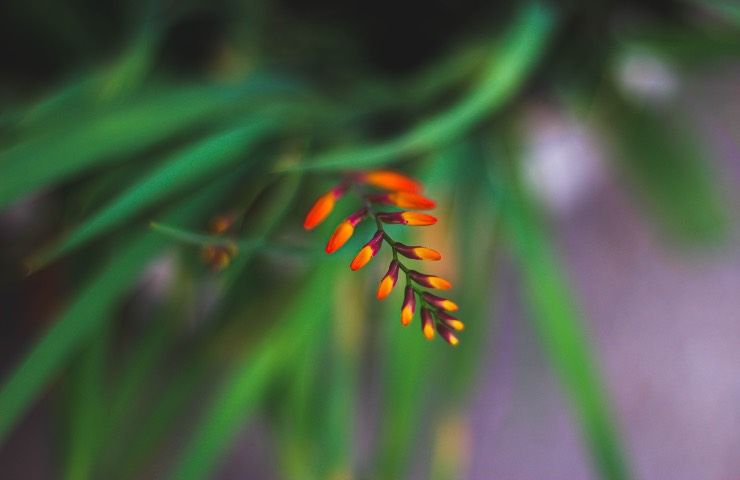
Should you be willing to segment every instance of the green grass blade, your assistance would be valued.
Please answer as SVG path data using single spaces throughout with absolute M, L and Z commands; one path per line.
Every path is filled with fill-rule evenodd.
M 84 114 L 69 116 L 52 108 L 49 114 L 56 113 L 58 120 L 52 125 L 46 125 L 42 131 L 22 138 L 18 143 L 0 151 L 0 171 L 4 180 L 0 183 L 0 209 L 19 197 L 48 185 L 60 182 L 93 167 L 101 167 L 147 149 L 190 129 L 200 129 L 254 108 L 255 98 L 263 102 L 266 94 L 290 91 L 271 78 L 256 74 L 252 80 L 239 88 L 227 88 L 211 86 L 167 88 L 146 92 L 127 102 L 94 109 Z
M 182 480 L 208 478 L 239 429 L 254 412 L 263 399 L 267 389 L 272 383 L 275 376 L 281 372 L 309 336 L 316 334 L 316 326 L 327 316 L 329 303 L 320 299 L 331 280 L 330 269 L 323 268 L 306 280 L 306 286 L 285 313 L 283 323 L 235 368 L 209 407 L 182 455 L 171 478 Z
M 560 268 L 546 232 L 515 173 L 510 172 L 501 182 L 492 174 L 498 193 L 502 194 L 502 225 L 510 240 L 514 255 L 523 276 L 523 285 L 531 312 L 530 319 L 548 358 L 569 398 L 576 417 L 580 420 L 585 442 L 590 451 L 597 469 L 603 478 L 611 480 L 622 480 L 630 478 L 622 447 L 616 432 L 611 410 L 598 370 L 596 358 L 591 350 L 584 326 L 576 309 L 564 275 Z M 496 174 L 503 173 L 497 169 Z
M 675 120 L 667 120 L 648 108 L 631 104 L 614 93 L 605 100 L 601 119 L 608 136 L 613 139 L 613 148 L 618 154 L 614 160 L 632 182 L 637 192 L 645 198 L 647 206 L 668 231 L 690 240 L 715 240 L 727 231 L 728 214 L 708 165 L 698 143 L 687 130 L 676 124 Z
M 32 268 L 37 268 L 62 256 L 109 231 L 155 204 L 199 182 L 206 180 L 226 168 L 241 163 L 240 168 L 245 166 L 244 153 L 274 128 L 274 123 L 266 119 L 259 119 L 246 126 L 237 128 L 212 137 L 174 156 L 145 178 L 139 181 L 69 234 L 60 242 L 32 261 Z M 256 160 L 255 156 L 246 156 L 247 159 Z
M 504 106 L 523 85 L 545 51 L 555 23 L 553 14 L 549 8 L 539 3 L 530 3 L 523 8 L 510 29 L 499 40 L 495 49 L 489 53 L 490 62 L 478 86 L 456 105 L 447 111 L 432 118 L 395 139 L 354 149 L 329 152 L 299 165 L 284 165 L 283 170 L 339 170 L 349 168 L 363 168 L 386 163 L 400 156 L 423 153 L 450 143 L 464 134 L 479 122 Z
M 86 347 L 72 371 L 73 394 L 70 404 L 70 425 L 67 444 L 65 464 L 65 478 L 69 480 L 85 480 L 93 477 L 100 445 L 101 426 L 104 416 L 105 395 L 104 390 L 105 367 L 108 357 L 107 351 L 110 340 L 110 328 L 105 328 L 103 332 L 95 337 L 92 343 Z

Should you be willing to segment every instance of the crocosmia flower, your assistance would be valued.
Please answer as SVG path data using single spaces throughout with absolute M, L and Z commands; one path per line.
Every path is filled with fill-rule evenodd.
M 384 242 L 390 247 L 392 257 L 387 271 L 379 283 L 376 296 L 380 301 L 388 297 L 402 275 L 405 279 L 404 296 L 401 308 L 401 324 L 407 327 L 412 321 L 416 310 L 417 300 L 421 305 L 420 313 L 422 335 L 432 341 L 436 333 L 450 345 L 455 346 L 460 342 L 454 333 L 464 329 L 464 323 L 446 312 L 455 311 L 459 308 L 453 301 L 432 294 L 424 289 L 446 290 L 452 288 L 452 284 L 439 276 L 420 272 L 405 265 L 401 258 L 436 261 L 441 259 L 441 253 L 429 247 L 407 245 L 394 241 L 383 225 L 429 226 L 437 223 L 437 218 L 429 214 L 410 211 L 376 211 L 375 206 L 381 205 L 410 210 L 424 210 L 434 208 L 435 202 L 421 194 L 422 184 L 401 173 L 385 170 L 349 174 L 339 186 L 320 197 L 309 212 L 304 223 L 305 229 L 311 229 L 328 217 L 336 202 L 348 189 L 358 193 L 362 207 L 339 224 L 327 242 L 326 253 L 336 252 L 353 237 L 358 226 L 364 219 L 369 218 L 375 222 L 378 231 L 362 246 L 349 265 L 353 271 L 363 268 L 378 254 Z M 376 192 L 373 188 L 382 189 L 386 192 Z

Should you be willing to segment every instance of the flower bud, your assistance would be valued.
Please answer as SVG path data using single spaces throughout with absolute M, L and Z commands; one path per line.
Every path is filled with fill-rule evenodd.
M 378 213 L 377 218 L 383 222 L 389 224 L 402 224 L 412 226 L 427 226 L 435 224 L 437 220 L 434 216 L 416 212 L 386 212 L 382 213 Z
M 423 334 L 428 340 L 432 340 L 434 336 L 434 320 L 431 311 L 424 306 L 421 310 L 421 326 Z
M 304 221 L 304 227 L 306 230 L 310 230 L 314 228 L 326 219 L 333 209 L 336 201 L 344 194 L 346 187 L 344 186 L 338 186 L 320 197 L 316 201 L 307 215 Z
M 379 251 L 382 244 L 383 236 L 383 232 L 379 230 L 375 234 L 370 241 L 365 244 L 352 261 L 350 266 L 351 270 L 355 271 L 365 266 L 377 253 Z
M 449 281 L 437 276 L 423 274 L 412 270 L 408 272 L 410 278 L 411 278 L 419 284 L 426 287 L 444 290 L 449 289 L 453 286 Z
M 401 208 L 408 209 L 423 210 L 435 208 L 436 204 L 434 201 L 419 194 L 402 191 L 398 191 L 385 194 L 375 195 L 370 196 L 369 198 L 372 202 L 395 206 Z
M 398 278 L 399 269 L 399 265 L 398 261 L 394 260 L 390 264 L 389 268 L 386 274 L 381 281 L 377 292 L 377 296 L 378 300 L 382 300 L 386 298 L 391 292 L 397 282 Z
M 403 301 L 401 313 L 401 322 L 404 327 L 410 324 L 413 318 L 415 310 L 416 300 L 415 293 L 413 289 L 409 284 L 405 288 L 404 300 Z
M 380 170 L 362 173 L 358 176 L 358 180 L 376 187 L 393 191 L 401 191 L 415 193 L 420 193 L 422 189 L 421 184 L 415 180 L 407 176 L 397 172 L 385 170 Z
M 437 327 L 437 331 L 444 340 L 453 347 L 459 345 L 459 339 L 454 335 L 452 331 L 443 324 L 438 322 Z
M 454 330 L 459 331 L 463 331 L 465 327 L 462 321 L 454 317 L 443 311 L 437 311 L 437 318 L 447 326 Z
M 364 208 L 354 213 L 339 224 L 329 239 L 325 249 L 326 253 L 332 253 L 340 248 L 350 239 L 354 232 L 356 225 L 360 223 L 365 217 L 368 209 Z
M 427 291 L 422 294 L 425 301 L 431 305 L 437 308 L 448 311 L 456 311 L 459 307 L 455 303 L 450 300 L 430 294 Z
M 423 260 L 431 260 L 436 261 L 442 258 L 440 253 L 430 248 L 419 246 L 409 246 L 397 242 L 394 246 L 395 250 L 400 254 L 408 258 Z

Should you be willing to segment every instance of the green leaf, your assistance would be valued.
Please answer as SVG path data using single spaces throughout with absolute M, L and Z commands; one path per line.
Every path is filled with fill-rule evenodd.
M 55 122 L 38 132 L 24 137 L 17 143 L 0 152 L 0 209 L 21 196 L 46 186 L 66 180 L 90 168 L 101 167 L 159 144 L 182 132 L 211 125 L 254 107 L 256 99 L 263 103 L 265 94 L 287 91 L 278 82 L 255 74 L 243 87 L 227 89 L 220 86 L 187 87 L 156 89 L 141 94 L 125 103 L 106 106 L 78 115 L 68 115 L 66 110 L 55 108 L 55 103 L 41 110 L 42 119 L 55 114 Z M 85 89 L 85 85 L 71 88 L 70 95 L 76 95 L 76 88 Z
M 281 324 L 236 366 L 212 401 L 180 458 L 172 477 L 181 480 L 208 478 L 238 431 L 254 412 L 264 397 L 273 380 L 291 361 L 300 350 L 308 338 L 316 334 L 317 327 L 325 318 L 328 312 L 329 302 L 319 300 L 331 280 L 331 269 L 323 268 L 306 280 L 304 289 L 285 312 Z
M 41 254 L 32 263 L 32 267 L 38 268 L 106 233 L 158 202 L 204 180 L 241 161 L 240 170 L 247 164 L 244 156 L 248 149 L 265 136 L 275 125 L 273 121 L 265 119 L 259 119 L 246 126 L 237 128 L 209 138 L 186 150 L 176 154 L 148 176 L 140 180 L 70 233 L 60 242 Z M 256 160 L 255 156 L 246 156 L 247 159 Z
M 140 274 L 143 267 L 166 245 L 166 241 L 155 233 L 144 231 L 140 234 L 136 234 L 133 238 L 122 241 L 121 246 L 81 289 L 79 293 L 44 335 L 33 346 L 31 350 L 11 373 L 0 390 L 0 444 L 3 442 L 18 419 L 30 406 L 46 385 L 93 336 L 112 315 L 117 304 Z M 210 208 L 222 193 L 225 183 L 219 180 L 192 198 L 177 205 L 166 217 L 168 221 L 187 223 L 198 217 Z
M 70 426 L 68 434 L 65 470 L 65 478 L 71 480 L 82 480 L 93 478 L 95 465 L 99 450 L 102 430 L 101 425 L 104 417 L 105 405 L 104 387 L 105 369 L 108 357 L 107 351 L 110 340 L 110 328 L 105 328 L 103 332 L 95 337 L 90 345 L 86 346 L 71 372 L 72 380 L 72 397 L 70 403 Z
M 349 168 L 363 168 L 386 163 L 400 156 L 425 153 L 433 149 L 450 143 L 466 133 L 479 122 L 503 107 L 519 90 L 537 65 L 547 46 L 555 23 L 551 10 L 542 4 L 534 2 L 526 5 L 521 11 L 510 28 L 499 40 L 496 46 L 488 55 L 490 61 L 479 84 L 464 98 L 452 108 L 426 121 L 397 138 L 387 141 L 351 149 L 328 152 L 298 165 L 283 165 L 281 170 L 339 170 Z
M 523 285 L 531 312 L 529 317 L 542 345 L 544 351 L 570 400 L 573 409 L 582 427 L 584 438 L 602 478 L 613 480 L 630 479 L 622 447 L 612 419 L 612 409 L 608 402 L 598 370 L 596 358 L 590 348 L 584 325 L 576 308 L 564 274 L 559 266 L 547 233 L 511 166 L 490 171 L 495 194 L 500 196 L 503 227 L 510 240 L 514 256 L 523 276 Z M 495 161 L 508 159 L 503 155 Z
M 657 218 L 669 231 L 691 240 L 713 240 L 725 233 L 728 225 L 728 215 L 705 158 L 693 136 L 676 121 L 675 117 L 668 118 L 653 111 L 649 107 L 632 105 L 614 93 L 604 101 L 600 119 L 604 125 L 603 130 L 613 141 L 613 148 L 618 154 L 614 159 Z

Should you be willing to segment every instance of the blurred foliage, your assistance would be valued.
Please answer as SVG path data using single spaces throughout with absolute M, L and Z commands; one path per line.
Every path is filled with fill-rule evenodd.
M 404 478 L 420 467 L 424 478 L 453 478 L 466 464 L 466 407 L 491 330 L 491 284 L 497 251 L 507 250 L 521 270 L 533 328 L 568 397 L 596 469 L 604 479 L 630 478 L 630 472 L 577 302 L 569 291 L 541 210 L 521 176 L 523 110 L 535 100 L 549 98 L 591 123 L 612 150 L 616 171 L 623 174 L 656 222 L 682 241 L 717 239 L 727 230 L 728 214 L 705 154 L 686 123 L 661 106 L 636 100 L 619 87 L 613 65 L 637 50 L 686 72 L 740 55 L 740 12 L 733 3 L 717 0 L 630 2 L 432 2 L 423 7 L 384 2 L 361 6 L 332 0 L 318 2 L 221 0 L 216 2 L 8 2 L 0 8 L 0 50 L 6 74 L 0 78 L 0 204 L 6 218 L 26 208 L 44 226 L 36 236 L 11 235 L 1 275 L 5 285 L 21 285 L 49 272 L 62 278 L 61 300 L 33 343 L 12 345 L 15 357 L 0 386 L 0 445 L 10 441 L 16 425 L 42 397 L 60 404 L 59 478 L 206 478 L 212 476 L 244 425 L 257 416 L 268 425 L 282 477 L 303 479 Z M 336 172 L 391 165 L 419 176 L 448 209 L 443 241 L 454 251 L 457 293 L 468 330 L 459 349 L 425 342 L 415 329 L 398 326 L 397 297 L 380 306 L 368 301 L 372 282 L 348 276 L 343 254 L 322 258 L 326 226 L 310 237 L 300 232 L 301 218 L 311 201 L 336 179 Z M 357 422 L 363 406 L 375 398 L 379 407 L 372 454 L 359 459 Z M 235 246 L 230 267 L 215 274 L 200 259 L 202 247 Z M 224 213 L 240 218 L 229 237 L 208 234 L 207 221 Z M 6 328 L 24 318 L 11 301 L 1 314 Z M 32 210 L 39 201 L 49 212 Z

